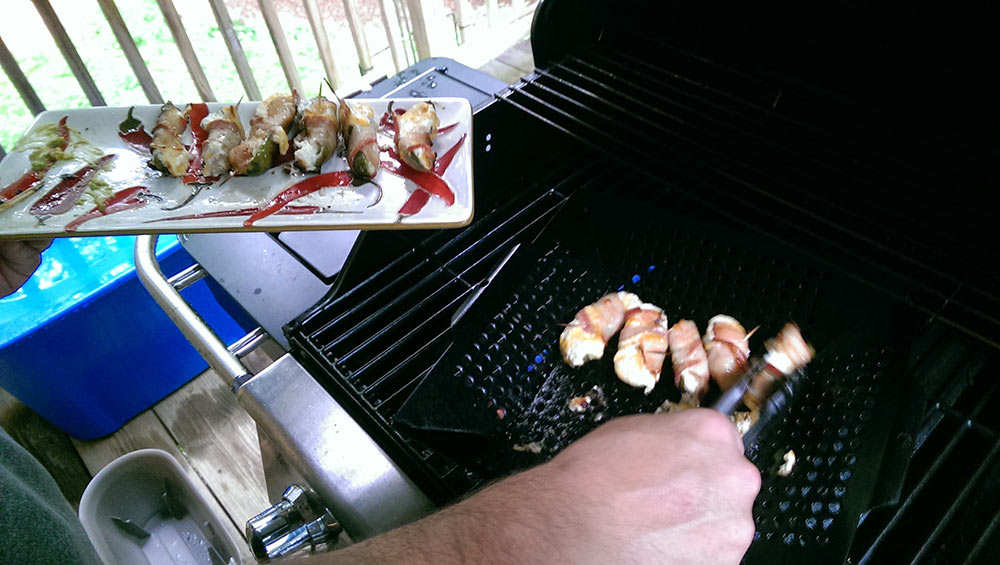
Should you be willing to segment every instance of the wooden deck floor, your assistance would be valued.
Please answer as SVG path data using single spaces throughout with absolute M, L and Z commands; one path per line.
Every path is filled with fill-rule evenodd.
M 243 539 L 243 529 L 246 521 L 269 505 L 256 429 L 252 420 L 238 405 L 232 392 L 211 370 L 207 370 L 174 393 L 131 420 L 117 432 L 99 440 L 84 442 L 72 439 L 0 389 L 0 425 L 37 457 L 55 477 L 67 499 L 75 506 L 92 476 L 117 457 L 137 449 L 158 448 L 171 453 L 182 466 L 219 516 L 223 517 L 236 539 Z M 509 84 L 534 70 L 530 42 L 525 38 L 479 69 Z M 256 372 L 270 363 L 275 349 L 260 347 L 243 360 L 248 368 Z M 255 563 L 245 545 L 241 548 L 245 563 Z

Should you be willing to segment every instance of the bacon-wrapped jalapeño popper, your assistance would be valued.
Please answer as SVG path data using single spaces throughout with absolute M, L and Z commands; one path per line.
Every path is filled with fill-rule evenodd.
M 710 374 L 716 381 L 722 391 L 726 391 L 738 382 L 749 357 L 749 337 L 743 326 L 735 319 L 726 315 L 717 315 L 709 320 L 703 340 L 708 359 Z
M 434 166 L 436 155 L 432 147 L 433 140 L 436 136 L 439 125 L 439 119 L 432 103 L 421 101 L 396 118 L 396 132 L 395 141 L 400 158 L 415 169 L 423 171 L 431 171 Z
M 331 157 L 336 148 L 338 139 L 338 116 L 337 105 L 323 96 L 319 96 L 299 103 L 297 118 L 300 132 L 295 139 L 295 163 L 304 172 L 314 172 L 319 170 L 323 163 Z
M 358 177 L 365 179 L 371 179 L 377 174 L 380 164 L 380 151 L 377 140 L 377 124 L 374 111 L 370 105 L 352 100 L 343 100 L 340 106 L 340 125 L 344 138 L 347 151 L 348 164 L 352 172 Z
M 632 386 L 644 388 L 646 394 L 650 393 L 658 382 L 669 345 L 669 328 L 667 318 L 661 309 L 651 304 L 645 303 L 629 310 L 624 315 L 624 325 L 619 338 L 619 346 L 614 358 L 615 371 L 620 380 Z
M 216 177 L 224 175 L 230 171 L 229 152 L 242 142 L 245 136 L 243 127 L 237 112 L 236 106 L 227 106 L 206 116 L 201 123 L 202 128 L 207 132 L 207 138 L 204 144 L 202 153 L 204 165 L 202 175 L 206 177 Z
M 176 177 L 182 176 L 187 172 L 191 158 L 191 155 L 181 141 L 180 137 L 187 127 L 187 116 L 171 103 L 168 102 L 162 106 L 153 130 L 152 140 L 150 144 L 151 156 L 151 166 L 171 176 Z
M 621 328 L 625 318 L 625 311 L 641 306 L 641 300 L 634 294 L 626 292 L 617 292 L 605 296 L 596 302 L 583 308 L 565 328 L 560 337 L 560 348 L 564 361 L 575 368 L 589 361 L 602 358 L 608 340 Z
M 675 377 L 675 384 L 686 397 L 685 401 L 697 405 L 702 397 L 708 389 L 710 376 L 708 359 L 696 324 L 689 320 L 680 320 L 670 330 L 669 343 Z
M 779 381 L 802 368 L 811 361 L 814 355 L 814 350 L 804 339 L 796 323 L 787 323 L 777 336 L 765 343 L 766 353 L 764 357 L 765 368 L 753 376 L 743 398 L 743 403 L 752 410 L 757 410 L 768 398 L 774 391 Z
M 289 148 L 288 130 L 294 119 L 296 112 L 295 95 L 273 95 L 261 102 L 250 120 L 250 132 L 247 139 L 234 147 L 229 154 L 229 160 L 234 172 L 239 175 L 259 175 L 271 168 L 277 154 L 286 154 Z

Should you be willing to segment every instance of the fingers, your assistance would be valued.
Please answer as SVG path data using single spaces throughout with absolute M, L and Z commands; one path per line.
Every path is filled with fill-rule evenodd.
M 743 443 L 734 425 L 727 417 L 716 411 L 704 407 L 666 415 L 679 417 L 684 419 L 683 425 L 691 426 L 691 433 L 708 445 L 718 444 L 721 448 L 734 450 L 741 455 L 745 452 Z
M 0 242 L 0 298 L 15 292 L 32 274 L 41 263 L 41 252 L 50 244 L 52 240 L 33 240 L 19 241 L 8 240 Z
M 28 241 L 4 241 L 0 242 L 0 263 L 9 270 L 26 278 L 31 275 L 39 265 L 41 260 L 40 251 L 28 244 Z
M 50 238 L 44 238 L 40 239 L 35 239 L 23 240 L 22 242 L 29 247 L 40 254 L 48 248 L 51 244 L 53 240 Z

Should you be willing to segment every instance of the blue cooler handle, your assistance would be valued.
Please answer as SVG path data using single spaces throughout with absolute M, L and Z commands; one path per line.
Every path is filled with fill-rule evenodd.
M 179 291 L 203 278 L 207 273 L 198 263 L 168 279 L 161 270 L 155 254 L 155 248 L 158 235 L 138 235 L 135 240 L 134 259 L 138 278 L 153 298 L 214 371 L 229 385 L 236 389 L 252 376 L 237 356 L 251 350 L 267 336 L 260 327 L 228 347 L 220 339 L 181 295 Z

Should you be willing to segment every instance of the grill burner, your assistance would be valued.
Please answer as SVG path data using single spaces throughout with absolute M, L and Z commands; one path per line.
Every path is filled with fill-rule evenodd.
M 477 209 L 477 220 L 466 230 L 433 234 L 366 234 L 343 286 L 352 290 L 319 303 L 285 329 L 296 355 L 436 501 L 442 504 L 511 469 L 551 456 L 595 425 L 591 414 L 571 414 L 565 402 L 599 384 L 605 393 L 605 416 L 650 411 L 674 391 L 663 383 L 648 397 L 616 381 L 609 358 L 574 371 L 560 363 L 557 334 L 578 308 L 620 285 L 665 308 L 672 322 L 684 316 L 703 324 L 712 314 L 729 312 L 749 327 L 760 324 L 753 351 L 786 320 L 795 319 L 819 351 L 790 407 L 762 433 L 750 456 L 765 476 L 755 510 L 757 536 L 746 562 L 844 562 L 944 562 L 985 560 L 998 546 L 1000 480 L 994 349 L 1000 341 L 995 276 L 976 258 L 989 251 L 971 246 L 989 212 L 968 204 L 980 186 L 973 158 L 927 171 L 905 159 L 867 156 L 880 140 L 846 135 L 835 122 L 851 117 L 851 107 L 799 84 L 741 73 L 665 45 L 655 44 L 656 61 L 622 48 L 611 27 L 601 48 L 578 46 L 571 53 L 540 56 L 540 70 L 477 115 L 476 130 L 493 134 L 491 154 L 476 139 Z M 451 315 L 515 243 L 523 245 L 458 326 L 450 327 Z M 789 477 L 774 474 L 786 450 L 794 449 L 800 460 Z M 510 445 L 539 441 L 543 453 L 511 452 Z M 525 155 L 538 156 L 523 175 L 510 172 L 509 163 L 526 163 Z M 363 257 L 400 257 L 386 267 Z M 830 106 L 821 121 L 815 109 Z

